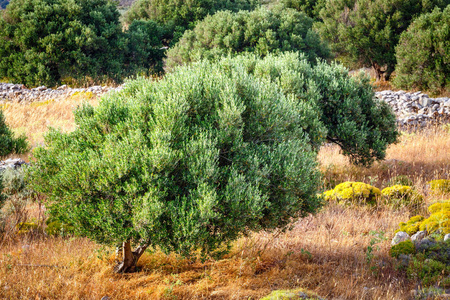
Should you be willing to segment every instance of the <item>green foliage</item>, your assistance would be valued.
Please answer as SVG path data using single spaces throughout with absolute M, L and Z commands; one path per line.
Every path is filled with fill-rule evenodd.
M 345 182 L 337 185 L 334 189 L 324 192 L 323 196 L 326 201 L 336 201 L 343 204 L 364 204 L 375 205 L 378 196 L 380 196 L 380 190 L 377 188 L 365 183 L 361 182 Z
M 40 226 L 37 224 L 33 222 L 21 222 L 16 225 L 17 233 L 20 234 L 26 234 L 32 232 L 34 232 L 40 230 Z
M 374 160 L 383 159 L 388 145 L 397 141 L 398 135 L 395 116 L 387 104 L 374 99 L 372 87 L 365 78 L 352 78 L 348 76 L 348 70 L 339 65 L 319 62 L 313 67 L 309 65 L 302 54 L 294 53 L 285 53 L 278 55 L 270 54 L 262 60 L 256 55 L 247 55 L 243 57 L 222 59 L 216 63 L 223 65 L 224 70 L 228 70 L 232 65 L 243 65 L 243 72 L 252 74 L 266 81 L 278 84 L 286 96 L 295 98 L 301 106 L 303 128 L 308 132 L 311 142 L 315 147 L 320 146 L 324 138 L 331 142 L 338 144 L 353 163 L 369 166 Z
M 126 23 L 130 24 L 135 20 L 150 20 L 154 21 L 165 28 L 166 34 L 165 38 L 168 45 L 176 43 L 183 34 L 185 30 L 193 28 L 197 22 L 202 20 L 208 15 L 212 15 L 216 12 L 222 10 L 228 10 L 236 12 L 240 10 L 250 10 L 260 5 L 258 0 L 168 0 L 137 0 L 126 13 L 124 18 Z
M 437 93 L 445 89 L 450 89 L 450 6 L 448 6 L 443 11 L 436 7 L 431 13 L 420 15 L 401 35 L 399 43 L 396 48 L 397 65 L 396 70 L 395 85 L 401 88 L 429 90 Z
M 46 147 L 35 149 L 36 161 L 30 169 L 30 175 L 36 190 L 48 195 L 50 208 L 73 224 L 76 232 L 100 243 L 115 245 L 130 240 L 136 244 L 158 246 L 165 250 L 188 254 L 200 248 L 208 253 L 217 247 L 253 230 L 270 229 L 286 226 L 294 219 L 315 211 L 320 205 L 315 192 L 320 180 L 316 159 L 316 153 L 312 151 L 302 127 L 297 102 L 284 96 L 277 85 L 262 81 L 244 72 L 236 71 L 225 72 L 217 66 L 208 62 L 202 62 L 193 66 L 180 68 L 158 81 L 138 80 L 128 82 L 123 91 L 105 96 L 96 109 L 86 104 L 75 112 L 76 130 L 70 133 L 51 130 L 46 136 Z
M 323 38 L 330 42 L 332 49 L 339 59 L 353 65 L 373 67 L 377 73 L 378 80 L 383 76 L 387 81 L 396 66 L 395 47 L 398 43 L 401 33 L 408 28 L 413 19 L 423 13 L 433 10 L 435 6 L 446 7 L 450 2 L 449 0 L 337 0 L 333 1 L 327 1 L 325 6 L 319 14 L 323 22 L 317 24 Z
M 254 52 L 259 55 L 264 56 L 271 52 L 300 51 L 305 53 L 308 60 L 315 63 L 317 58 L 329 58 L 329 52 L 327 47 L 312 29 L 313 20 L 309 18 L 304 14 L 292 9 L 277 7 L 271 10 L 262 7 L 253 11 L 242 11 L 235 13 L 228 11 L 222 11 L 207 17 L 196 25 L 194 29 L 186 31 L 180 40 L 167 54 L 167 63 L 169 67 L 202 59 L 215 59 L 222 56 L 244 52 Z
M 410 240 L 409 240 L 398 243 L 397 245 L 392 246 L 389 252 L 390 256 L 397 258 L 401 254 L 409 255 L 410 254 L 414 254 L 415 252 L 415 247 L 414 243 Z
M 121 54 L 123 47 L 122 31 L 118 12 L 115 4 L 106 0 L 85 0 L 81 1 L 69 0 L 16 0 L 11 3 L 0 17 L 0 77 L 6 77 L 10 80 L 32 86 L 43 84 L 52 86 L 58 83 L 64 75 L 79 78 L 86 76 L 94 78 L 99 78 L 106 75 L 114 79 L 120 78 L 121 72 Z
M 281 0 L 281 4 L 285 7 L 288 8 L 292 8 L 305 13 L 308 17 L 315 19 L 319 19 L 319 15 L 320 11 L 323 7 L 325 7 L 326 0 Z
M 126 33 L 126 48 L 124 62 L 128 74 L 143 73 L 146 75 L 150 75 L 152 73 L 163 73 L 163 65 L 162 61 L 165 56 L 165 51 L 163 48 L 162 39 L 164 35 L 164 29 L 156 23 L 152 21 L 136 20 L 131 23 Z
M 450 266 L 444 262 L 439 261 L 431 259 L 427 259 L 422 256 L 420 257 L 413 257 L 407 269 L 408 276 L 414 279 L 420 279 L 422 284 L 425 286 L 430 286 L 435 285 L 441 283 L 445 284 L 444 288 L 449 286 L 448 280 L 443 280 L 450 275 Z
M 18 137 L 14 137 L 14 135 L 6 124 L 4 115 L 2 110 L 0 108 L 0 158 L 4 156 L 8 155 L 12 153 L 16 153 L 19 154 L 27 152 L 29 148 L 26 139 L 24 135 Z
M 45 229 L 46 234 L 50 235 L 61 236 L 66 236 L 71 235 L 75 233 L 75 229 L 73 225 L 72 224 L 63 222 L 52 217 L 51 217 L 46 220 L 46 225 L 47 225 Z

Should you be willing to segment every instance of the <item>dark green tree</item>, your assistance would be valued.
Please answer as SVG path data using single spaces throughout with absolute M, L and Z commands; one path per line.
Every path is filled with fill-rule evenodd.
M 5 122 L 5 118 L 1 109 L 0 110 L 0 158 L 13 153 L 20 154 L 25 153 L 28 149 L 28 144 L 24 135 L 18 137 L 14 137 L 14 135 L 10 129 Z
M 401 36 L 400 41 L 396 49 L 397 64 L 396 71 L 396 76 L 394 82 L 399 88 L 429 90 L 438 93 L 446 89 L 450 91 L 450 5 L 442 11 L 438 7 L 429 14 L 424 14 L 415 20 Z
M 47 195 L 52 210 L 73 224 L 78 233 L 104 244 L 123 245 L 124 261 L 116 267 L 117 272 L 135 271 L 137 261 L 147 247 L 159 246 L 166 251 L 174 251 L 187 255 L 199 249 L 207 253 L 251 231 L 287 226 L 294 219 L 315 211 L 319 206 L 316 189 L 320 181 L 315 152 L 309 144 L 309 139 L 303 128 L 303 117 L 297 102 L 286 98 L 276 84 L 260 80 L 245 72 L 227 71 L 207 61 L 180 68 L 158 81 L 140 80 L 128 82 L 123 91 L 104 97 L 97 108 L 86 105 L 75 112 L 77 129 L 69 134 L 51 130 L 46 136 L 46 147 L 35 149 L 35 160 L 29 174 L 36 190 Z M 139 246 L 132 252 L 132 244 Z
M 88 76 L 95 78 L 106 76 L 116 79 L 121 77 L 123 43 L 122 30 L 117 9 L 115 4 L 106 0 L 13 0 L 0 16 L 0 77 L 6 77 L 10 80 L 33 86 L 44 84 L 52 86 L 60 82 L 63 77 L 67 76 L 77 78 Z
M 450 4 L 450 0 L 331 0 L 326 2 L 326 6 L 321 10 L 320 15 L 323 23 L 319 22 L 317 26 L 323 38 L 330 42 L 331 48 L 339 59 L 354 66 L 373 67 L 377 75 L 377 79 L 389 79 L 396 66 L 395 47 L 398 43 L 401 34 L 415 18 L 421 14 L 433 10 L 435 6 L 444 7 Z
M 296 9 L 298 11 L 303 12 L 309 17 L 317 20 L 319 17 L 320 10 L 325 6 L 326 0 L 281 0 L 281 3 L 284 7 Z
M 124 54 L 124 68 L 126 68 L 128 74 L 134 74 L 136 73 L 148 75 L 152 73 L 163 73 L 163 60 L 166 51 L 163 47 L 162 41 L 165 30 L 159 25 L 153 21 L 137 20 L 133 21 L 126 32 L 126 50 Z
M 391 109 L 387 104 L 374 99 L 374 92 L 367 78 L 361 77 L 352 78 L 348 74 L 348 69 L 336 64 L 329 65 L 323 61 L 312 67 L 302 54 L 294 53 L 285 53 L 280 55 L 269 55 L 262 60 L 253 55 L 248 55 L 245 60 L 241 57 L 224 59 L 218 62 L 224 70 L 239 67 L 240 72 L 252 74 L 256 77 L 269 82 L 278 84 L 287 97 L 291 96 L 298 104 L 303 118 L 302 123 L 304 131 L 308 133 L 311 144 L 316 148 L 322 144 L 325 139 L 340 146 L 344 155 L 348 156 L 353 163 L 368 166 L 375 160 L 384 159 L 388 145 L 396 142 L 399 135 L 396 124 L 396 118 Z
M 242 10 L 249 10 L 253 9 L 259 5 L 259 0 L 137 0 L 127 12 L 124 18 L 126 23 L 130 24 L 135 20 L 152 20 L 165 28 L 165 45 L 172 45 L 178 41 L 183 34 L 185 30 L 193 28 L 197 22 L 203 19 L 208 15 L 211 15 L 218 11 L 223 10 L 237 11 Z
M 271 52 L 300 51 L 305 53 L 309 61 L 315 63 L 317 58 L 327 58 L 329 54 L 328 48 L 320 39 L 318 35 L 312 29 L 313 21 L 304 14 L 293 9 L 286 9 L 278 6 L 270 10 L 264 7 L 251 11 L 242 11 L 235 13 L 228 11 L 221 11 L 212 16 L 206 17 L 203 21 L 199 22 L 193 30 L 186 31 L 180 40 L 167 54 L 167 63 L 169 67 L 179 64 L 187 63 L 201 59 L 215 59 L 228 54 L 236 54 L 242 52 L 254 52 L 262 56 L 266 55 Z

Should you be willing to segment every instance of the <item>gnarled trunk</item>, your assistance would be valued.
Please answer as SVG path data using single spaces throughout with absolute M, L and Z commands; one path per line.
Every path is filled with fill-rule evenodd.
M 131 246 L 131 242 L 129 241 L 125 241 L 122 246 L 123 260 L 119 264 L 115 266 L 114 271 L 117 273 L 131 273 L 136 271 L 136 266 L 137 262 L 148 246 L 140 246 L 134 251 L 132 251 Z

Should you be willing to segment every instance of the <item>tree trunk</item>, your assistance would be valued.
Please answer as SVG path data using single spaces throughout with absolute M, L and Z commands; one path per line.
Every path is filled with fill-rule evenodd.
M 122 250 L 123 256 L 123 260 L 119 264 L 115 266 L 114 271 L 117 273 L 131 273 L 136 271 L 136 266 L 137 262 L 146 249 L 148 247 L 146 246 L 140 246 L 134 251 L 131 250 L 131 242 L 129 241 L 125 241 L 127 242 L 123 242 Z

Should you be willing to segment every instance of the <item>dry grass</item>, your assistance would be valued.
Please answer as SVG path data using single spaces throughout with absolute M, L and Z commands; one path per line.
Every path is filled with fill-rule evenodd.
M 95 106 L 98 102 L 97 98 L 91 93 L 79 93 L 64 100 L 56 101 L 51 100 L 42 102 L 34 102 L 30 104 L 8 103 L 0 107 L 3 110 L 7 123 L 15 134 L 25 134 L 32 147 L 42 144 L 44 140 L 43 135 L 47 131 L 49 126 L 60 129 L 66 132 L 71 131 L 75 129 L 73 110 L 85 101 Z
M 395 263 L 387 255 L 389 240 L 378 243 L 379 249 L 373 252 L 374 257 L 369 263 L 367 252 L 370 241 L 375 238 L 374 231 L 390 233 L 382 236 L 390 238 L 399 221 L 404 219 L 404 211 L 395 212 L 383 209 L 347 208 L 331 205 L 317 215 L 308 217 L 296 223 L 292 231 L 277 234 L 261 233 L 237 241 L 231 253 L 224 259 L 202 263 L 198 261 L 193 263 L 173 255 L 168 256 L 158 252 L 145 254 L 140 261 L 141 272 L 128 275 L 113 274 L 114 256 L 88 240 L 79 238 L 68 239 L 48 238 L 34 240 L 25 237 L 0 249 L 0 298 L 12 299 L 98 299 L 106 295 L 116 299 L 258 299 L 276 289 L 307 288 L 328 299 L 405 299 L 413 287 L 413 283 L 406 281 L 403 275 L 395 270 Z
M 235 242 L 230 254 L 222 259 L 203 262 L 192 262 L 173 255 L 166 255 L 158 251 L 144 254 L 139 263 L 140 273 L 119 276 L 111 271 L 116 259 L 112 249 L 104 248 L 84 238 L 57 238 L 38 236 L 20 236 L 0 246 L 0 299 L 100 299 L 106 295 L 114 299 L 258 299 L 276 289 L 288 289 L 302 287 L 316 292 L 325 299 L 409 299 L 410 291 L 418 285 L 398 270 L 395 261 L 388 256 L 390 241 L 399 222 L 407 220 L 410 216 L 407 210 L 394 211 L 388 207 L 367 208 L 345 207 L 330 204 L 315 216 L 310 216 L 295 223 L 292 231 L 281 233 L 258 233 Z M 408 175 L 419 190 L 426 192 L 425 184 L 429 179 L 450 178 L 450 132 L 443 127 L 433 127 L 418 132 L 403 134 L 399 143 L 388 148 L 386 161 L 377 163 L 373 167 L 366 169 L 350 165 L 335 146 L 326 146 L 318 153 L 324 175 L 324 187 L 330 187 L 343 181 L 353 180 L 371 183 L 382 189 L 394 175 Z M 7 122 L 18 132 L 26 132 L 33 145 L 42 143 L 42 133 L 49 124 L 67 131 L 74 129 L 71 108 L 81 103 L 82 99 L 69 99 L 38 106 L 11 105 L 5 108 Z M 38 217 L 37 206 L 29 206 L 29 217 Z M 427 203 L 450 195 L 439 197 L 427 195 Z M 372 242 L 376 242 L 373 251 L 368 250 Z M 387 238 L 383 240 L 376 240 L 377 236 Z M 90 99 L 94 105 L 98 100 Z
M 339 147 L 331 145 L 323 147 L 319 154 L 319 158 L 325 178 L 325 188 L 329 188 L 340 182 L 349 181 L 360 181 L 373 184 L 379 188 L 383 188 L 391 178 L 400 175 L 406 175 L 414 182 L 415 187 L 426 193 L 426 182 L 435 179 L 446 179 L 450 178 L 450 132 L 449 128 L 441 125 L 427 128 L 414 132 L 402 132 L 399 144 L 391 145 L 387 150 L 386 160 L 376 163 L 370 168 L 358 167 L 350 164 L 347 158 L 340 154 Z

